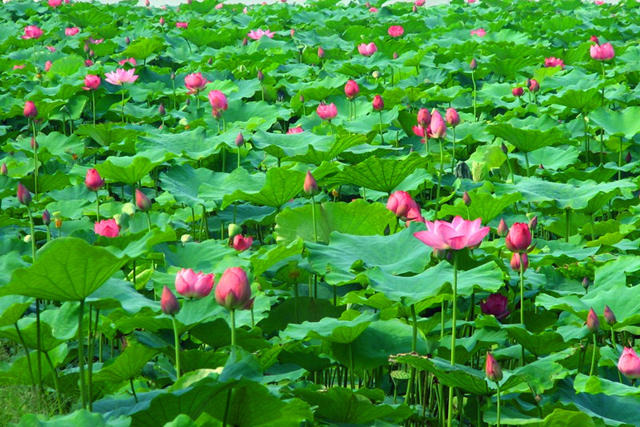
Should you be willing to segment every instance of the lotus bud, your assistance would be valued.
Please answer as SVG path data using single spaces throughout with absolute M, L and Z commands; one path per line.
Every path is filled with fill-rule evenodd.
M 538 224 L 538 220 L 537 215 L 530 219 L 530 221 L 529 220 L 528 226 L 530 230 L 535 230 Z
M 30 203 L 32 199 L 31 194 L 27 188 L 21 183 L 18 183 L 17 190 L 17 197 L 20 203 L 26 206 L 28 206 Z
M 99 173 L 95 168 L 92 168 L 87 171 L 85 179 L 85 184 L 88 189 L 92 191 L 98 191 L 105 183 L 101 177 Z
M 393 52 L 393 56 L 392 54 L 393 59 L 397 59 L 398 58 L 398 54 L 397 52 Z
M 508 249 L 515 252 L 526 252 L 531 244 L 532 240 L 531 231 L 530 233 L 529 225 L 525 223 L 514 223 L 511 227 L 507 236 L 505 240 L 505 243 Z
M 473 59 L 472 59 L 469 65 L 469 66 L 471 70 L 475 70 L 477 67 L 477 62 L 475 58 Z
M 215 289 L 215 295 L 217 303 L 230 310 L 241 309 L 245 309 L 250 307 L 252 302 L 251 295 L 251 290 L 246 273 L 241 267 L 232 267 L 225 270 Z
M 501 237 L 506 236 L 506 235 L 508 232 L 508 228 L 504 219 L 505 218 L 501 218 L 497 230 L 498 235 Z
M 485 370 L 486 375 L 488 379 L 497 383 L 502 380 L 503 376 L 501 368 L 498 363 L 490 352 L 488 352 L 486 357 Z
M 597 315 L 593 309 L 591 307 L 587 316 L 586 324 L 588 329 L 592 332 L 596 333 L 598 331 L 599 327 L 599 320 Z
M 166 285 L 163 288 L 161 299 L 161 308 L 163 312 L 168 315 L 174 315 L 179 312 L 180 308 L 179 302 L 175 296 Z
M 248 39 L 245 37 L 242 42 L 242 46 L 246 46 L 248 42 Z
M 501 149 L 506 156 L 509 152 L 507 147 L 505 143 L 502 143 L 501 145 Z
M 257 78 L 261 83 L 264 79 L 264 75 L 262 71 L 263 70 L 258 70 L 257 74 Z
M 626 164 L 627 163 L 631 163 L 632 161 L 632 157 L 630 152 L 629 151 L 625 157 Z
M 128 46 L 130 44 L 130 40 L 131 41 L 129 36 L 126 36 L 125 38 L 125 42 Z
M 235 145 L 238 147 L 242 146 L 244 143 L 244 138 L 242 133 L 240 131 L 236 137 L 235 141 Z
M 164 116 L 166 114 L 166 110 L 164 104 L 161 103 L 158 107 L 158 113 L 160 116 Z
M 0 175 L 2 175 L 6 176 L 8 173 L 8 169 L 6 163 L 3 163 L 0 167 Z
M 446 111 L 445 115 L 445 119 L 448 124 L 453 127 L 456 127 L 460 122 L 460 118 L 458 112 L 453 108 L 448 108 Z
M 151 207 L 151 201 L 141 190 L 137 189 L 136 188 L 135 195 L 136 205 L 138 209 L 144 212 L 148 211 Z
M 316 181 L 310 171 L 307 171 L 304 182 L 303 187 L 303 189 L 305 193 L 312 196 L 318 193 L 319 189 Z
M 604 317 L 609 325 L 614 325 L 617 321 L 615 315 L 608 305 L 606 305 L 604 311 Z
M 36 117 L 38 113 L 37 109 L 34 102 L 32 101 L 26 101 L 24 106 L 23 113 L 25 117 L 30 118 Z
M 512 95 L 516 97 L 520 97 L 523 95 L 524 91 L 522 87 L 516 87 L 512 89 Z
M 417 116 L 417 120 L 418 124 L 424 128 L 426 128 L 429 126 L 431 119 L 431 115 L 428 109 L 424 108 L 421 108 L 418 112 Z
M 373 109 L 377 111 L 380 111 L 384 109 L 384 103 L 382 97 L 379 95 L 375 95 L 373 100 L 372 103 Z
M 378 79 L 380 76 L 380 72 L 376 70 L 372 72 L 372 76 L 374 79 Z
M 160 25 L 163 26 L 165 22 L 165 21 L 164 17 L 160 17 L 159 22 Z
M 45 209 L 42 214 L 42 218 L 43 224 L 48 226 L 50 224 L 51 220 L 51 216 L 48 210 Z
M 528 266 L 528 257 L 526 253 L 522 253 L 514 252 L 511 259 L 510 264 L 511 268 L 515 271 L 520 271 L 521 265 L 522 263 L 522 270 L 523 272 L 527 270 Z
M 466 206 L 470 206 L 471 202 L 471 199 L 467 191 L 464 191 L 462 199 Z
M 584 277 L 582 281 L 582 285 L 585 290 L 588 289 L 589 285 L 590 285 L 590 281 L 589 281 L 588 277 Z
M 325 56 L 325 52 L 323 48 L 322 47 L 318 47 L 317 52 L 317 54 L 319 58 L 323 58 Z

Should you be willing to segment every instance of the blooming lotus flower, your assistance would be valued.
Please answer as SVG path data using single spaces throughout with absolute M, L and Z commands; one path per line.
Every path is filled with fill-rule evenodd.
M 179 302 L 175 296 L 166 285 L 163 288 L 161 299 L 161 308 L 162 312 L 168 315 L 174 315 L 179 312 L 180 308 Z
M 322 103 L 318 105 L 316 112 L 319 117 L 324 120 L 331 120 L 337 116 L 337 108 L 334 103 L 328 104 Z
M 608 42 L 601 45 L 594 44 L 590 48 L 590 54 L 592 58 L 596 60 L 607 61 L 615 57 L 615 52 L 613 46 Z
M 38 27 L 34 25 L 28 25 L 30 26 L 26 26 L 24 30 L 24 34 L 22 35 L 22 39 L 37 39 L 41 37 L 43 33 L 43 31 Z
M 56 8 L 62 4 L 62 0 L 48 0 L 48 5 L 53 8 Z
M 434 138 L 444 138 L 446 135 L 446 124 L 441 115 L 438 111 L 434 109 L 431 115 L 431 119 L 429 128 L 430 132 L 430 136 Z
M 52 53 L 56 52 L 57 49 L 53 46 L 45 46 L 47 50 L 48 50 Z
M 238 234 L 233 237 L 233 240 L 232 245 L 234 249 L 240 252 L 244 251 L 250 248 L 253 242 L 253 238 L 249 236 L 247 237 L 242 236 L 241 234 Z
M 86 90 L 95 90 L 99 87 L 101 82 L 101 78 L 96 75 L 88 74 L 85 76 L 83 89 Z
M 27 188 L 20 182 L 19 181 L 17 188 L 17 198 L 20 203 L 26 206 L 28 206 L 30 203 L 32 199 L 31 194 Z
M 201 298 L 209 295 L 213 287 L 214 278 L 214 274 L 206 274 L 202 272 L 195 273 L 192 269 L 186 269 L 182 268 L 176 275 L 175 282 L 175 287 L 177 292 L 182 295 L 189 298 Z
M 87 170 L 85 180 L 85 184 L 88 189 L 92 191 L 96 191 L 100 189 L 105 183 L 101 177 L 98 171 L 94 168 Z
M 252 302 L 251 295 L 251 290 L 246 273 L 241 267 L 232 267 L 225 270 L 216 287 L 215 292 L 216 302 L 230 310 L 243 309 L 249 307 Z
M 625 347 L 617 365 L 620 372 L 627 377 L 633 379 L 640 378 L 640 359 L 632 347 Z
M 289 128 L 287 132 L 287 134 L 298 134 L 304 132 L 304 129 L 300 126 L 297 127 Z
M 445 115 L 445 119 L 448 124 L 453 127 L 455 127 L 460 123 L 460 119 L 459 115 L 455 109 L 453 108 L 448 108 L 446 111 Z
M 424 5 L 425 4 L 425 0 L 415 0 L 414 3 L 415 6 L 419 7 Z
M 228 108 L 228 102 L 226 96 L 221 91 L 217 90 L 211 90 L 208 94 L 209 101 L 212 107 L 212 115 L 217 118 L 219 118 L 222 111 L 226 111 Z
M 125 83 L 132 83 L 136 81 L 139 76 L 134 74 L 136 69 L 134 68 L 126 70 L 119 68 L 114 71 L 105 74 L 106 78 L 105 80 L 111 84 L 121 86 Z
M 400 37 L 402 36 L 404 32 L 404 28 L 402 26 L 398 25 L 393 25 L 388 28 L 388 33 L 391 37 L 395 38 Z
M 369 10 L 369 12 L 374 13 L 378 12 L 378 9 L 375 7 L 371 7 L 367 10 Z
M 347 97 L 350 100 L 357 96 L 359 92 L 359 87 L 357 82 L 353 80 L 348 80 L 348 81 L 345 85 L 344 90 Z
M 521 265 L 522 263 L 522 272 L 526 271 L 528 267 L 528 257 L 527 253 L 514 252 L 510 261 L 511 268 L 515 271 L 520 271 Z
M 395 214 L 399 218 L 405 221 L 415 221 L 424 222 L 424 218 L 422 216 L 420 207 L 410 195 L 410 194 L 404 191 L 397 191 L 391 194 L 386 205 L 386 208 Z
M 374 110 L 379 111 L 380 111 L 384 109 L 384 103 L 382 97 L 379 95 L 375 95 L 372 102 L 372 106 Z
M 110 238 L 113 238 L 119 236 L 120 228 L 115 219 L 105 219 L 94 224 L 94 232 L 99 235 Z
M 216 3 L 215 9 L 222 9 L 223 5 L 223 3 L 218 3 L 217 5 Z
M 367 43 L 369 44 L 363 43 L 357 46 L 358 50 L 358 51 L 361 55 L 366 56 L 370 56 L 374 54 L 377 50 L 377 45 L 373 42 Z
M 248 33 L 247 36 L 252 39 L 254 40 L 258 40 L 263 37 L 273 38 L 275 34 L 275 33 L 272 32 L 268 30 L 256 29 L 258 30 L 253 30 Z
M 206 78 L 205 79 L 199 71 L 198 73 L 194 73 L 190 74 L 185 77 L 185 85 L 188 90 L 189 88 L 189 94 L 193 94 L 198 92 L 205 88 L 205 86 L 210 82 Z
M 489 380 L 496 382 L 500 382 L 503 376 L 501 369 L 498 363 L 490 352 L 488 352 L 486 357 L 485 370 L 486 375 Z
M 494 293 L 489 296 L 486 301 L 481 303 L 481 309 L 484 314 L 494 315 L 497 319 L 501 319 L 505 317 L 509 314 L 507 307 L 508 301 L 507 297 L 503 295 L 498 293 Z
M 135 58 L 128 58 L 118 61 L 119 65 L 123 66 L 128 63 L 133 66 L 136 66 L 137 64 Z
M 470 31 L 470 35 L 475 35 L 479 37 L 483 37 L 486 35 L 486 31 L 482 28 L 478 28 Z
M 414 237 L 436 250 L 445 250 L 449 249 L 458 250 L 479 245 L 484 238 L 490 231 L 490 227 L 481 227 L 481 219 L 479 218 L 473 221 L 464 220 L 461 216 L 457 216 L 450 222 L 437 220 L 433 222 L 429 221 L 424 221 L 427 227 L 427 231 L 421 231 L 414 233 Z
M 505 240 L 505 244 L 510 251 L 517 252 L 526 252 L 531 244 L 532 240 L 531 232 L 527 223 L 514 223 L 511 227 L 507 236 Z
M 560 67 L 564 70 L 565 65 L 562 59 L 561 59 L 554 57 L 547 57 L 549 58 L 545 58 L 544 65 L 546 67 Z
M 188 22 L 176 22 L 176 24 L 175 24 L 177 28 L 181 28 L 184 29 L 188 28 Z
M 67 27 L 69 28 L 65 28 L 65 35 L 68 36 L 73 36 L 80 32 L 80 28 L 76 27 Z
M 29 118 L 30 117 L 32 118 L 37 116 L 38 112 L 34 102 L 32 101 L 26 101 L 24 107 L 23 112 L 24 116 Z
M 89 43 L 92 44 L 100 44 L 104 42 L 104 38 L 98 39 L 93 39 L 91 36 L 89 39 Z
M 540 87 L 538 81 L 535 79 L 529 79 L 528 82 L 528 88 L 531 92 L 535 92 L 539 91 Z

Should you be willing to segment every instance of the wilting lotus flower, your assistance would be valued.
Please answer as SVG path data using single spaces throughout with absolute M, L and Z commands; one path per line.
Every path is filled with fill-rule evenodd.
M 347 97 L 350 100 L 357 96 L 359 92 L 359 87 L 357 82 L 353 80 L 348 80 L 348 81 L 345 85 L 344 90 Z
M 398 25 L 393 25 L 388 28 L 388 33 L 391 37 L 395 38 L 400 37 L 402 36 L 404 32 L 404 28 L 402 26 Z
M 450 126 L 455 127 L 460 123 L 460 118 L 458 112 L 453 108 L 448 108 L 446 111 L 445 117 L 446 121 Z
M 441 115 L 438 111 L 434 109 L 431 115 L 431 119 L 429 128 L 430 132 L 430 136 L 434 138 L 444 138 L 446 134 L 446 124 Z
M 328 104 L 320 103 L 317 108 L 316 112 L 319 117 L 324 120 L 331 120 L 337 116 L 337 108 L 334 103 Z
M 507 310 L 508 301 L 507 297 L 503 295 L 498 293 L 494 293 L 489 296 L 486 301 L 481 303 L 481 309 L 484 314 L 494 315 L 497 319 L 501 319 L 507 316 L 509 313 L 508 308 Z
M 32 101 L 26 101 L 24 106 L 23 113 L 25 117 L 36 117 L 38 113 L 37 109 L 34 102 Z
M 179 312 L 180 308 L 179 302 L 175 296 L 166 285 L 163 288 L 161 299 L 161 308 L 163 312 L 168 315 L 174 315 Z
M 532 240 L 531 232 L 527 223 L 514 223 L 511 227 L 507 236 L 505 240 L 505 244 L 510 251 L 517 252 L 526 252 L 531 244 Z
M 120 228 L 115 219 L 105 219 L 94 224 L 94 232 L 99 235 L 110 238 L 113 238 L 119 236 Z
M 607 61 L 615 57 L 615 52 L 613 46 L 608 42 L 601 45 L 594 44 L 590 48 L 590 54 L 592 58 L 596 60 Z
M 253 30 L 248 33 L 247 36 L 252 39 L 254 40 L 258 40 L 263 37 L 265 36 L 269 38 L 273 38 L 275 33 L 272 32 L 268 30 L 256 29 L 258 30 Z
M 489 380 L 496 382 L 500 382 L 503 377 L 503 374 L 500 367 L 498 363 L 490 352 L 488 352 L 486 357 L 485 370 L 486 375 Z
M 221 91 L 217 90 L 211 90 L 208 94 L 209 101 L 212 107 L 212 112 L 213 116 L 217 118 L 220 117 L 222 111 L 226 111 L 228 107 L 228 102 L 226 96 Z
M 475 35 L 479 37 L 483 37 L 486 35 L 486 31 L 482 28 L 478 28 L 478 29 L 471 30 L 470 33 L 472 36 Z
M 182 268 L 176 275 L 175 282 L 175 287 L 177 292 L 182 295 L 189 298 L 201 298 L 209 295 L 213 287 L 214 278 L 214 274 L 206 274 L 202 272 L 195 273 L 192 269 L 186 269 Z
M 73 36 L 80 32 L 80 28 L 76 27 L 69 27 L 65 29 L 65 35 L 68 36 Z
M 85 184 L 88 189 L 92 191 L 96 191 L 100 189 L 105 183 L 101 177 L 98 171 L 94 168 L 87 170 L 85 180 Z
M 289 128 L 287 132 L 287 134 L 298 134 L 304 132 L 304 129 L 300 126 L 297 127 Z
M 119 68 L 114 71 L 105 74 L 106 78 L 105 80 L 110 83 L 114 85 L 122 86 L 123 83 L 132 83 L 136 81 L 139 76 L 134 74 L 136 69 L 134 68 L 126 70 Z
M 358 51 L 361 55 L 366 56 L 370 56 L 374 54 L 377 50 L 377 45 L 373 42 L 367 43 L 369 44 L 363 43 L 357 46 L 358 50 Z
M 86 90 L 95 90 L 99 87 L 101 82 L 101 78 L 99 76 L 95 75 L 87 74 L 85 77 L 84 81 L 84 85 L 83 89 Z
M 632 347 L 625 347 L 621 356 L 618 362 L 618 368 L 620 372 L 624 375 L 629 378 L 635 379 L 640 378 L 640 359 Z
M 386 208 L 395 214 L 399 218 L 405 221 L 415 221 L 424 222 L 424 218 L 422 216 L 420 207 L 410 195 L 410 194 L 404 191 L 397 191 L 391 194 L 386 205 Z
M 243 309 L 251 305 L 251 290 L 246 273 L 241 267 L 232 267 L 225 270 L 216 287 L 215 292 L 216 302 L 230 310 Z
M 424 221 L 427 227 L 427 231 L 421 231 L 414 233 L 414 237 L 436 250 L 445 250 L 450 249 L 457 250 L 474 247 L 480 244 L 483 239 L 490 232 L 490 227 L 481 227 L 481 219 L 479 218 L 473 221 L 464 220 L 461 216 L 456 216 L 451 223 L 444 221 L 437 220 L 433 222 L 429 221 Z
M 188 27 L 188 22 L 176 22 L 176 24 L 175 24 L 177 28 L 187 29 Z
M 554 57 L 547 57 L 549 58 L 545 58 L 544 65 L 546 67 L 560 67 L 564 70 L 565 65 L 562 59 L 561 59 Z
M 189 88 L 189 93 L 192 94 L 196 93 L 204 89 L 209 82 L 206 78 L 205 79 L 199 71 L 198 73 L 194 73 L 190 74 L 185 77 L 185 85 L 188 90 Z
M 250 236 L 245 237 L 240 234 L 238 234 L 233 237 L 233 240 L 232 245 L 234 249 L 241 252 L 246 250 L 250 248 L 253 242 L 253 238 Z
M 22 35 L 22 39 L 37 39 L 41 37 L 43 33 L 43 31 L 38 27 L 34 25 L 28 25 L 30 26 L 26 26 L 24 30 L 24 34 Z

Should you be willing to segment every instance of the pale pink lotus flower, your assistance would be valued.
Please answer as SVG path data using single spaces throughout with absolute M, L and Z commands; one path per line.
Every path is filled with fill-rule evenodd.
M 544 65 L 546 67 L 560 67 L 564 70 L 565 65 L 562 59 L 561 59 L 554 57 L 547 57 L 549 58 L 545 58 Z
M 40 38 L 43 34 L 43 31 L 38 27 L 34 25 L 29 25 L 24 28 L 24 34 L 22 35 L 22 39 L 36 39 Z
M 228 102 L 225 94 L 218 90 L 211 90 L 208 94 L 209 101 L 212 107 L 212 114 L 215 118 L 219 118 L 221 116 L 221 112 L 228 110 Z
M 214 274 L 206 274 L 202 272 L 195 273 L 193 269 L 186 269 L 182 268 L 176 275 L 175 282 L 175 287 L 177 292 L 182 295 L 189 298 L 202 298 L 210 294 L 213 287 L 214 279 Z
M 187 29 L 188 27 L 188 22 L 176 22 L 176 24 L 175 24 L 177 28 Z
M 483 37 L 486 35 L 486 31 L 482 28 L 478 28 L 478 29 L 471 30 L 470 33 L 472 36 L 475 35 L 479 37 Z
M 590 48 L 590 56 L 594 59 L 603 61 L 607 61 L 615 57 L 615 52 L 613 46 L 608 42 L 601 45 L 594 44 Z
M 100 44 L 104 42 L 104 38 L 98 39 L 93 39 L 91 36 L 89 39 L 89 43 L 94 44 Z
M 47 49 L 52 53 L 56 52 L 57 49 L 53 46 L 46 46 L 46 50 Z
M 76 27 L 69 27 L 65 28 L 65 35 L 68 36 L 73 36 L 80 32 L 80 28 Z
M 245 6 L 243 9 L 243 14 L 246 14 L 244 15 L 248 14 L 248 8 Z
M 490 227 L 481 227 L 481 219 L 479 218 L 473 221 L 464 220 L 461 216 L 456 216 L 450 224 L 450 222 L 437 220 L 433 222 L 429 221 L 424 221 L 427 227 L 427 231 L 421 231 L 414 233 L 414 236 L 435 250 L 445 250 L 449 249 L 458 250 L 478 246 L 484 238 L 490 232 Z
M 366 56 L 370 56 L 374 54 L 377 50 L 377 45 L 373 42 L 367 43 L 369 44 L 363 43 L 357 46 L 358 50 L 358 51 L 361 55 Z
M 258 30 L 253 30 L 248 33 L 247 36 L 252 39 L 254 40 L 258 40 L 263 37 L 265 36 L 271 38 L 275 37 L 273 36 L 276 34 L 268 30 L 256 29 Z
M 414 5 L 420 7 L 420 6 L 424 6 L 425 2 L 425 0 L 415 0 L 414 3 Z
M 105 74 L 106 79 L 105 80 L 109 83 L 120 86 L 124 83 L 132 83 L 136 81 L 139 76 L 134 74 L 135 72 L 135 68 L 130 69 L 126 70 L 120 68 L 113 71 Z
M 216 3 L 215 9 L 222 9 L 223 5 L 223 3 L 218 3 L 217 5 Z
M 300 126 L 297 127 L 289 128 L 287 132 L 287 134 L 298 134 L 304 132 L 304 129 Z
M 378 11 L 378 9 L 374 7 L 370 7 L 372 8 L 369 8 L 369 12 L 373 13 L 377 13 Z
M 118 61 L 118 64 L 122 66 L 128 63 L 133 66 L 136 66 L 137 64 L 135 58 L 128 58 Z
M 388 33 L 391 37 L 395 38 L 400 37 L 404 34 L 404 29 L 402 26 L 398 25 L 393 25 L 388 28 Z
M 617 365 L 620 372 L 629 378 L 635 379 L 640 377 L 640 359 L 632 347 L 625 347 Z

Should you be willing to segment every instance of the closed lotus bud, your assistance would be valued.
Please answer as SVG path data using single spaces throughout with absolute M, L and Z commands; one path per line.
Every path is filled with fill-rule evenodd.
M 506 156 L 508 153 L 508 149 L 506 145 L 507 144 L 502 143 L 501 145 L 501 149 Z
M 398 58 L 398 54 L 397 52 L 393 52 L 393 56 L 392 54 L 393 59 L 397 59 Z
M 587 316 L 586 324 L 588 329 L 592 332 L 596 333 L 598 331 L 599 327 L 599 320 L 597 315 L 593 309 L 591 307 Z
M 207 62 L 209 64 L 207 65 L 212 65 L 212 58 L 209 58 Z
M 87 170 L 85 180 L 85 184 L 88 189 L 92 191 L 96 191 L 100 189 L 105 183 L 101 177 L 98 171 L 94 168 Z
M 522 270 L 523 272 L 527 270 L 528 266 L 528 257 L 526 253 L 520 253 L 516 252 L 512 254 L 512 257 L 510 263 L 511 268 L 515 271 L 520 271 L 521 265 L 522 263 Z
M 126 36 L 125 38 L 125 42 L 128 46 L 129 45 L 131 40 L 130 40 L 129 36 Z
M 372 72 L 372 76 L 374 79 L 378 79 L 380 76 L 380 72 L 376 70 Z
M 26 101 L 24 107 L 23 113 L 25 117 L 32 118 L 37 116 L 38 112 L 34 102 L 32 101 Z
M 319 58 L 323 58 L 325 56 L 325 52 L 323 48 L 322 47 L 318 47 L 317 52 L 317 54 Z
M 604 311 L 604 317 L 609 325 L 614 325 L 617 321 L 615 315 L 608 305 L 606 305 Z
M 242 42 L 242 45 L 245 46 L 248 44 L 248 39 L 245 37 Z
M 488 352 L 486 357 L 485 370 L 486 375 L 488 379 L 497 383 L 501 381 L 503 377 L 503 374 L 501 368 L 498 363 L 490 352 Z
M 590 283 L 588 277 L 584 277 L 582 281 L 582 285 L 586 290 L 589 287 Z
M 540 87 L 538 81 L 535 79 L 529 79 L 528 82 L 528 87 L 531 92 L 535 92 L 539 91 Z
M 164 116 L 166 114 L 166 110 L 164 104 L 161 103 L 158 107 L 158 113 L 160 116 Z
M 225 270 L 215 289 L 215 295 L 217 303 L 231 310 L 240 309 L 244 309 L 250 305 L 252 301 L 251 296 L 251 290 L 246 273 L 241 267 L 232 267 Z
M 304 192 L 309 195 L 313 195 L 317 194 L 319 190 L 318 187 L 317 183 L 310 171 L 307 171 L 304 182 L 303 187 Z
M 359 86 L 357 82 L 353 80 L 349 80 L 345 85 L 344 90 L 346 97 L 351 100 L 352 99 L 356 97 L 359 93 Z
M 138 209 L 145 212 L 149 210 L 151 207 L 151 201 L 141 190 L 137 189 L 136 188 L 135 195 L 136 205 Z
M 477 67 L 477 62 L 475 58 L 473 59 L 472 59 L 469 65 L 469 66 L 471 70 L 475 70 Z
M 259 81 L 263 81 L 264 79 L 264 75 L 262 71 L 263 70 L 258 70 L 257 74 L 257 78 Z
M 508 228 L 504 219 L 505 218 L 501 218 L 497 230 L 498 235 L 501 237 L 505 236 L 508 232 Z
M 228 232 L 229 238 L 232 238 L 236 236 L 237 235 L 241 234 L 242 230 L 240 226 L 234 223 L 230 223 L 228 227 Z
M 8 169 L 6 163 L 3 163 L 0 167 L 0 175 L 2 175 L 6 176 L 8 173 Z
M 382 97 L 379 95 L 375 95 L 373 100 L 372 103 L 373 109 L 377 111 L 380 111 L 384 109 L 384 103 Z
M 33 150 L 34 149 L 38 148 L 38 145 L 36 141 L 32 136 L 30 142 L 30 146 Z
M 627 163 L 633 162 L 632 161 L 632 157 L 629 151 L 625 157 L 626 164 Z
M 447 129 L 446 124 L 441 115 L 435 108 L 431 114 L 430 128 L 432 136 L 437 139 L 446 137 L 446 131 Z
M 537 226 L 538 222 L 537 215 L 530 219 L 528 226 L 530 230 L 535 230 L 535 229 Z
M 522 87 L 516 87 L 512 89 L 512 92 L 513 96 L 517 97 L 521 97 L 522 96 L 524 92 Z
M 179 312 L 180 308 L 179 302 L 175 296 L 166 285 L 163 288 L 161 299 L 161 308 L 163 312 L 168 315 L 174 315 Z
M 527 223 L 514 223 L 511 227 L 507 236 L 505 240 L 505 243 L 508 249 L 515 252 L 526 252 L 530 245 L 532 241 L 532 237 Z
M 431 115 L 428 109 L 424 108 L 421 108 L 418 112 L 417 116 L 417 120 L 418 124 L 424 128 L 426 128 L 429 126 L 431 119 Z
M 629 347 L 625 347 L 617 365 L 620 372 L 629 378 L 634 379 L 640 378 L 640 359 L 633 348 Z
M 159 22 L 160 25 L 163 26 L 165 22 L 165 21 L 164 17 L 160 17 Z
M 458 112 L 453 108 L 449 108 L 446 110 L 445 117 L 446 121 L 450 126 L 455 127 L 460 123 L 460 118 Z
M 467 191 L 466 190 L 463 194 L 463 200 L 466 206 L 470 206 L 471 202 L 471 199 Z
M 236 137 L 235 141 L 235 145 L 239 147 L 243 145 L 244 143 L 244 138 L 242 133 L 240 131 Z
M 22 183 L 18 183 L 17 190 L 17 197 L 20 203 L 26 206 L 27 206 L 31 203 L 32 197 L 29 191 Z
M 42 218 L 43 224 L 48 226 L 50 224 L 51 220 L 51 216 L 48 210 L 44 210 L 42 214 Z

